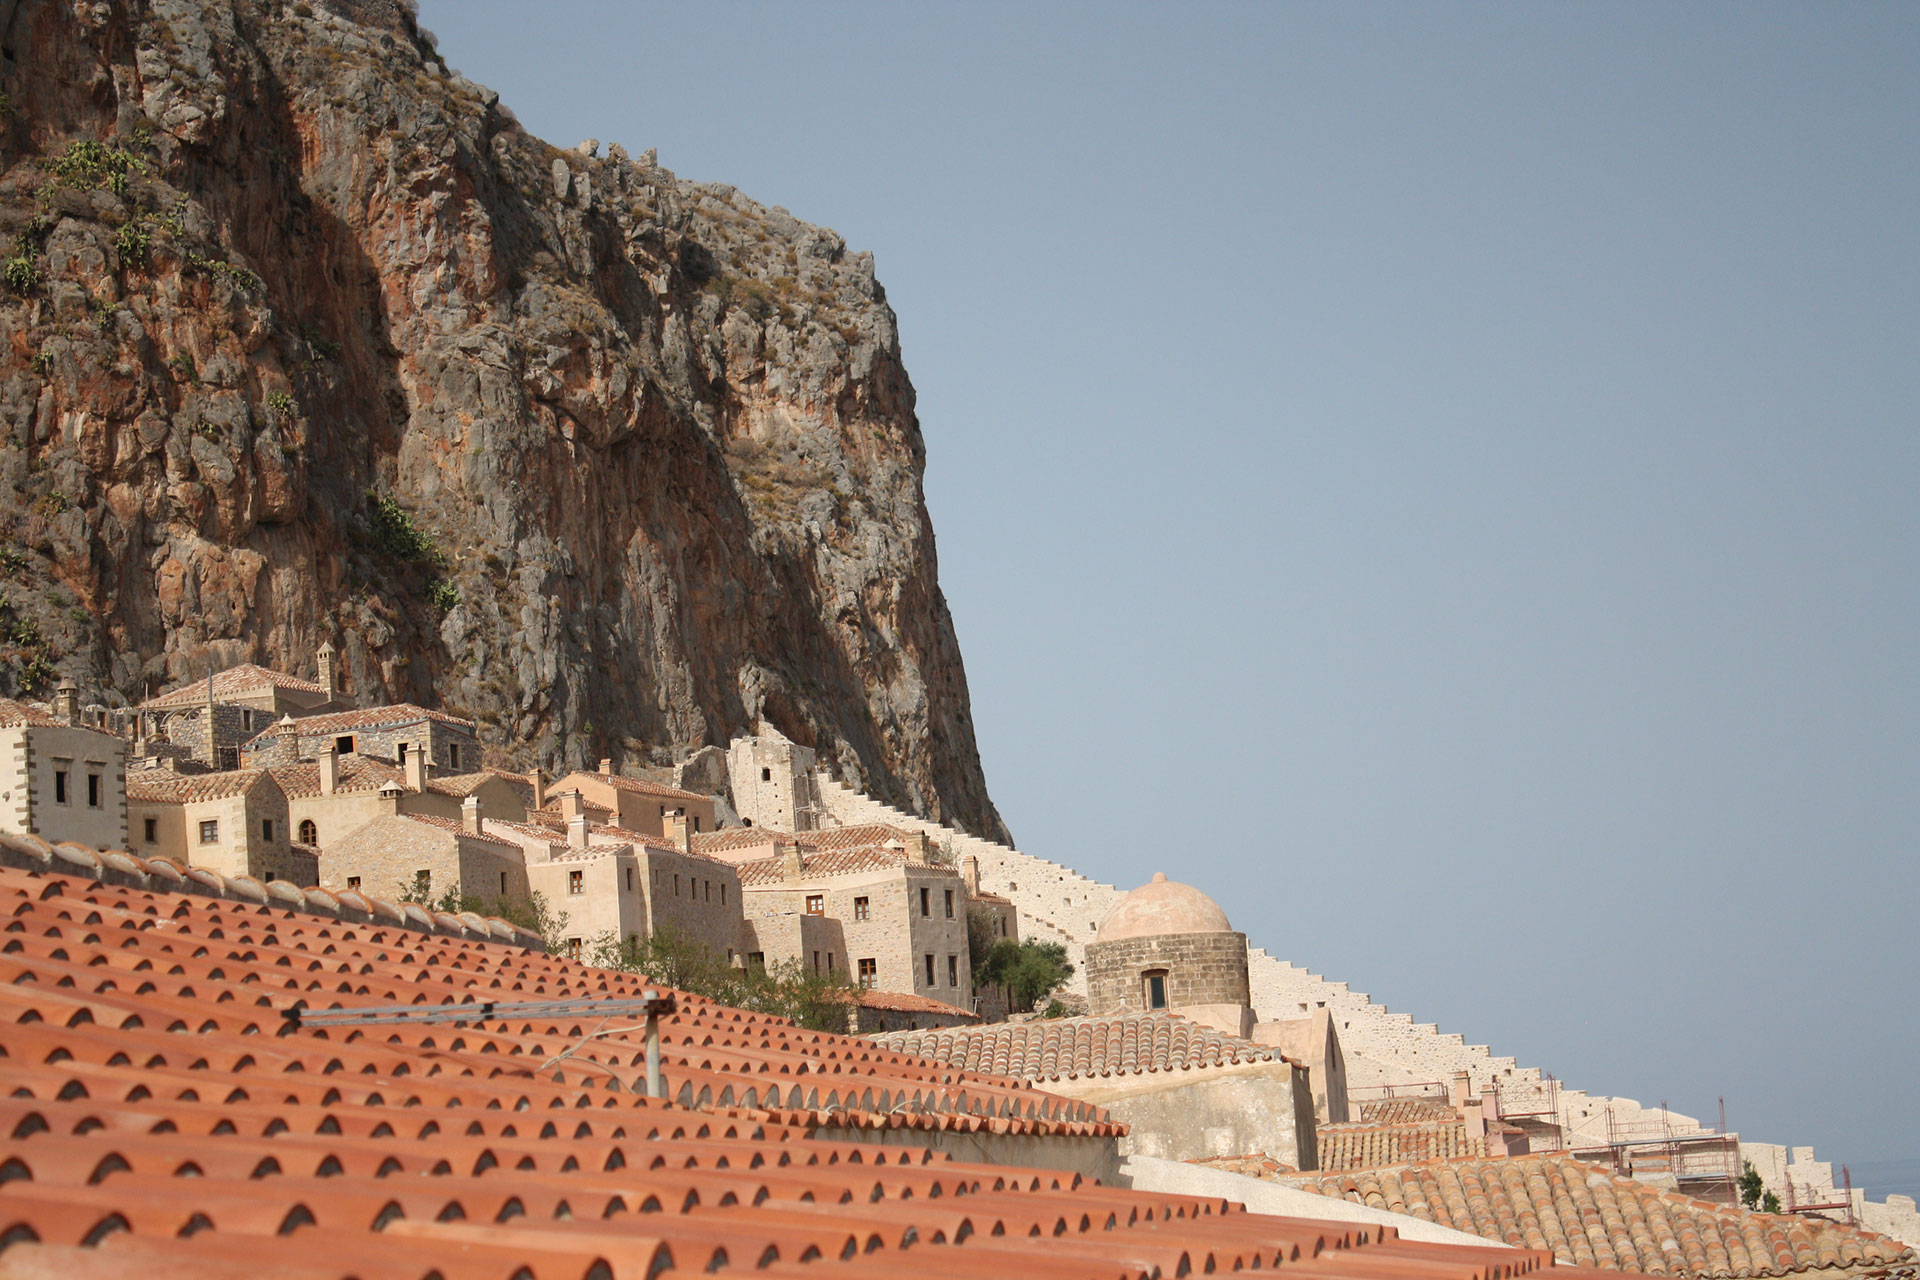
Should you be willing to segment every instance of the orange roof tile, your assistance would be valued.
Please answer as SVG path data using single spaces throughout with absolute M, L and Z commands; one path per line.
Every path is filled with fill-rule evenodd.
M 0 1068 L 0 1268 L 10 1275 L 225 1280 L 271 1273 L 296 1280 L 636 1276 L 723 1269 L 809 1276 L 1147 1277 L 1231 1272 L 1285 1265 L 1302 1280 L 1516 1280 L 1552 1263 L 1546 1251 L 1410 1244 L 1382 1226 L 1256 1216 L 1218 1199 L 1120 1190 L 1039 1169 L 949 1162 L 919 1147 L 800 1140 L 821 1127 L 1115 1136 L 1120 1129 L 1089 1105 L 684 995 L 660 1030 L 670 1102 L 635 1093 L 643 1058 L 638 1025 L 589 1016 L 497 1016 L 464 1024 L 333 1026 L 288 1021 L 285 1010 L 384 1005 L 445 1009 L 476 1002 L 638 997 L 642 979 L 470 938 L 412 933 L 392 922 L 171 892 L 160 864 L 0 836 L 0 1024 L 8 1028 Z
M 554 787 L 563 788 L 571 779 L 586 779 L 610 786 L 617 790 L 668 799 L 706 801 L 712 798 L 647 779 L 623 775 L 581 770 L 570 773 L 563 778 L 556 780 Z
M 148 803 L 195 803 L 224 798 L 246 792 L 266 774 L 266 770 L 256 768 L 194 774 L 159 768 L 129 770 L 126 779 L 127 800 Z
M 1549 1249 L 1564 1263 L 1672 1276 L 1758 1277 L 1836 1270 L 1883 1271 L 1895 1264 L 1909 1267 L 1920 1260 L 1902 1243 L 1864 1230 L 1812 1217 L 1762 1214 L 1699 1200 L 1611 1174 L 1608 1170 L 1560 1155 L 1542 1154 L 1491 1159 L 1436 1161 L 1362 1172 L 1284 1174 L 1277 1182 L 1422 1219 L 1524 1248 Z
M 367 730 L 402 726 L 429 720 L 471 733 L 477 732 L 476 723 L 447 713 L 410 704 L 392 704 L 374 707 L 294 718 L 293 727 L 303 736 L 334 734 L 357 729 Z M 249 740 L 247 747 L 265 743 L 286 728 L 284 722 L 267 728 Z
M 1358 1123 L 1372 1125 L 1459 1121 L 1461 1113 L 1445 1098 L 1414 1097 L 1378 1099 L 1358 1102 Z
M 1354 1122 L 1320 1125 L 1318 1131 L 1319 1168 L 1328 1171 L 1352 1171 L 1427 1159 L 1487 1156 L 1486 1138 L 1470 1135 L 1464 1120 L 1454 1114 L 1449 1120 L 1395 1124 L 1369 1124 Z
M 971 1011 L 917 994 L 882 990 L 875 988 L 857 988 L 854 998 L 859 1005 L 874 1009 L 945 1016 L 955 1016 L 978 1021 L 980 1016 Z
M 45 727 L 66 727 L 64 723 L 42 708 L 12 699 L 0 698 L 0 728 Z
M 821 878 L 855 874 L 911 865 L 918 870 L 957 877 L 959 873 L 952 868 L 935 864 L 911 863 L 905 851 L 871 846 L 802 855 L 802 877 Z M 778 886 L 784 879 L 784 860 L 778 856 L 735 864 L 739 871 L 742 885 Z
M 319 683 L 248 662 L 213 674 L 212 684 L 215 701 L 225 697 L 233 697 L 264 688 L 279 688 L 325 696 L 329 691 Z M 209 680 L 202 678 L 189 682 L 140 704 L 139 710 L 159 710 L 205 704 Z
M 899 1051 L 924 1055 L 953 1067 L 1039 1081 L 1092 1076 L 1109 1076 L 1275 1060 L 1282 1058 L 1274 1048 L 1229 1036 L 1178 1015 L 1163 1013 L 1041 1019 L 1029 1022 L 884 1033 L 872 1038 Z
M 696 851 L 711 853 L 755 847 L 771 841 L 777 844 L 791 844 L 796 842 L 793 835 L 772 828 L 755 826 L 727 827 L 717 831 L 696 833 L 691 838 Z
M 404 772 L 396 766 L 358 755 L 342 756 L 337 761 L 336 792 L 376 791 L 388 783 L 404 784 Z M 296 764 L 269 766 L 268 771 L 289 798 L 309 798 L 321 794 L 318 762 L 307 761 Z

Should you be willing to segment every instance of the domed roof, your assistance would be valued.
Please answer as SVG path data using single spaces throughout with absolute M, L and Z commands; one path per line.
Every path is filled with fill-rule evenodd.
M 1164 873 L 1155 873 L 1149 883 L 1128 893 L 1114 907 L 1100 924 L 1094 941 L 1109 942 L 1140 937 L 1202 933 L 1232 933 L 1232 927 L 1220 906 L 1205 893 L 1189 885 L 1169 880 Z

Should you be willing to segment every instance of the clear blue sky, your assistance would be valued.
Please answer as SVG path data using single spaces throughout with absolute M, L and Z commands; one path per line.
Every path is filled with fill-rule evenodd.
M 591 135 L 833 227 L 878 259 L 919 395 L 942 576 L 966 658 L 989 787 L 1023 847 L 1126 886 L 1162 869 L 1212 891 L 1257 944 L 1580 1086 L 1711 1116 L 1719 1095 L 1744 1135 L 1862 1161 L 1920 1156 L 1920 918 L 1920 8 L 1912 5 L 658 5 L 429 0 L 422 13 L 452 65 L 500 92 L 528 128 L 565 147 Z

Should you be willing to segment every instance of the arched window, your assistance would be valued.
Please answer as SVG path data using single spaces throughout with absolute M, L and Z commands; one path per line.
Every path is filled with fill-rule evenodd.
M 317 826 L 311 818 L 301 820 L 298 830 L 298 842 L 310 846 L 317 846 Z

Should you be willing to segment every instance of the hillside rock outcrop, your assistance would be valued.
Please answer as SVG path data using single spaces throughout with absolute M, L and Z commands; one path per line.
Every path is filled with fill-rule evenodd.
M 609 756 L 653 764 L 767 721 L 877 796 L 987 836 L 1005 836 L 979 770 L 962 661 L 942 594 L 921 483 L 925 454 L 894 320 L 869 254 L 723 185 L 694 185 L 617 147 L 558 149 L 526 133 L 493 94 L 447 69 L 406 4 L 383 0 L 0 0 L 0 231 L 7 249 L 0 299 L 0 693 L 68 674 L 100 696 L 135 700 L 218 665 L 248 660 L 307 673 L 320 640 L 333 639 L 356 697 L 431 702 L 476 718 L 499 760 L 560 768 Z

